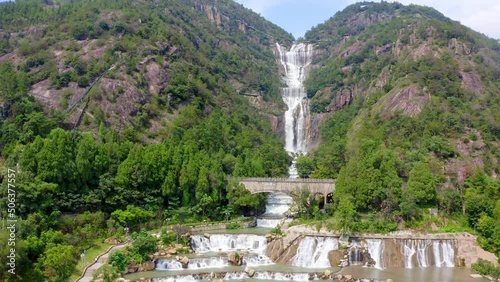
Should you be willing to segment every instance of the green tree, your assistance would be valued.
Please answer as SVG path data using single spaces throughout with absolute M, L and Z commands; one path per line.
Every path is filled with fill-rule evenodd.
M 124 273 L 126 268 L 129 264 L 130 259 L 122 251 L 118 250 L 112 252 L 109 258 L 109 263 L 120 273 Z
M 334 215 L 337 221 L 337 225 L 339 230 L 340 230 L 341 234 L 349 234 L 354 231 L 355 225 L 357 218 L 357 212 L 354 205 L 353 200 L 353 196 L 344 196 L 338 200 L 337 208 L 336 209 Z
M 309 178 L 310 176 L 314 171 L 314 163 L 312 159 L 308 156 L 303 155 L 296 158 L 296 165 L 298 173 L 300 178 Z
M 131 247 L 133 252 L 139 254 L 142 259 L 142 262 L 151 260 L 150 259 L 150 254 L 154 253 L 157 249 L 157 239 L 151 235 L 144 232 L 141 232 L 134 240 Z
M 39 260 L 39 263 L 42 268 L 45 275 L 52 281 L 59 282 L 63 282 L 67 281 L 73 271 L 75 266 L 78 261 L 76 254 L 76 248 L 72 246 L 58 244 L 48 248 L 44 253 Z
M 408 183 L 407 187 L 405 191 L 405 195 L 412 194 L 417 204 L 424 204 L 433 203 L 436 198 L 436 182 L 435 178 L 431 172 L 428 164 L 421 162 L 417 162 L 414 166 L 409 175 Z

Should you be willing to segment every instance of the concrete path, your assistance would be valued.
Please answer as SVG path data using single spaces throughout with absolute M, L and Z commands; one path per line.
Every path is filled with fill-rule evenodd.
M 121 249 L 128 245 L 126 244 L 122 244 L 120 245 L 116 245 L 107 250 L 106 252 L 98 256 L 98 259 L 88 266 L 86 268 L 84 273 L 82 277 L 76 280 L 76 282 L 88 282 L 92 281 L 94 272 L 97 270 L 106 263 L 108 259 L 110 254 L 115 250 Z

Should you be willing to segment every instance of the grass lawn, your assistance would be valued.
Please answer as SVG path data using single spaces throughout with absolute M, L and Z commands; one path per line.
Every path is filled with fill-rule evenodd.
M 80 259 L 69 280 L 74 281 L 79 278 L 85 268 L 86 267 L 90 264 L 94 262 L 96 257 L 101 254 L 103 253 L 112 245 L 99 242 L 97 242 L 94 247 L 91 248 L 86 250 L 85 259 L 82 268 L 82 260 Z

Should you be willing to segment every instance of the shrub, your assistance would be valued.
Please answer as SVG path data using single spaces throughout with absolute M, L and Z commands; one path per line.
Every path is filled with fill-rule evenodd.
M 500 267 L 495 267 L 493 263 L 489 261 L 479 258 L 477 262 L 472 264 L 472 269 L 474 269 L 478 274 L 485 275 L 489 275 L 493 277 L 494 278 L 500 278 Z
M 226 229 L 230 230 L 231 229 L 237 229 L 241 228 L 241 227 L 240 223 L 227 223 L 226 225 Z

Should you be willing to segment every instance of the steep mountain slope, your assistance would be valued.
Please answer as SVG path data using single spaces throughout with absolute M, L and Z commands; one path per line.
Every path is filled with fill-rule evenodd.
M 86 93 L 93 83 L 99 81 L 92 89 L 87 113 L 83 115 L 83 128 L 96 128 L 101 122 L 121 130 L 125 128 L 149 132 L 155 138 L 173 116 L 168 114 L 197 99 L 201 109 L 209 112 L 211 107 L 244 102 L 235 97 L 236 90 L 245 93 L 261 92 L 264 100 L 280 104 L 279 79 L 273 55 L 270 50 L 270 42 L 274 40 L 288 42 L 294 39 L 286 32 L 231 1 L 194 1 L 118 1 L 76 2 L 69 5 L 62 1 L 45 5 L 43 1 L 19 1 L 15 4 L 5 4 L 1 11 L 2 45 L 0 49 L 1 61 L 10 61 L 28 75 L 31 86 L 29 93 L 42 103 L 46 111 L 53 110 L 71 111 L 69 116 L 63 115 L 64 121 L 70 128 L 76 124 L 87 99 Z
M 417 6 L 406 6 L 396 3 L 376 3 L 363 2 L 348 7 L 324 23 L 307 32 L 304 40 L 316 43 L 316 57 L 306 85 L 313 112 L 330 113 L 322 128 L 322 143 L 312 155 L 297 160 L 303 176 L 338 178 L 334 197 L 336 206 L 344 200 L 352 202 L 358 211 L 376 212 L 386 218 L 426 229 L 431 227 L 431 221 L 423 221 L 424 208 L 438 207 L 442 215 L 464 214 L 470 228 L 483 221 L 482 232 L 488 220 L 500 220 L 493 209 L 499 206 L 500 192 L 496 176 L 500 170 L 499 161 L 500 115 L 500 44 L 449 19 L 433 9 Z M 499 246 L 497 241 L 488 246 L 496 251 Z M 500 237 L 499 229 L 495 236 Z

